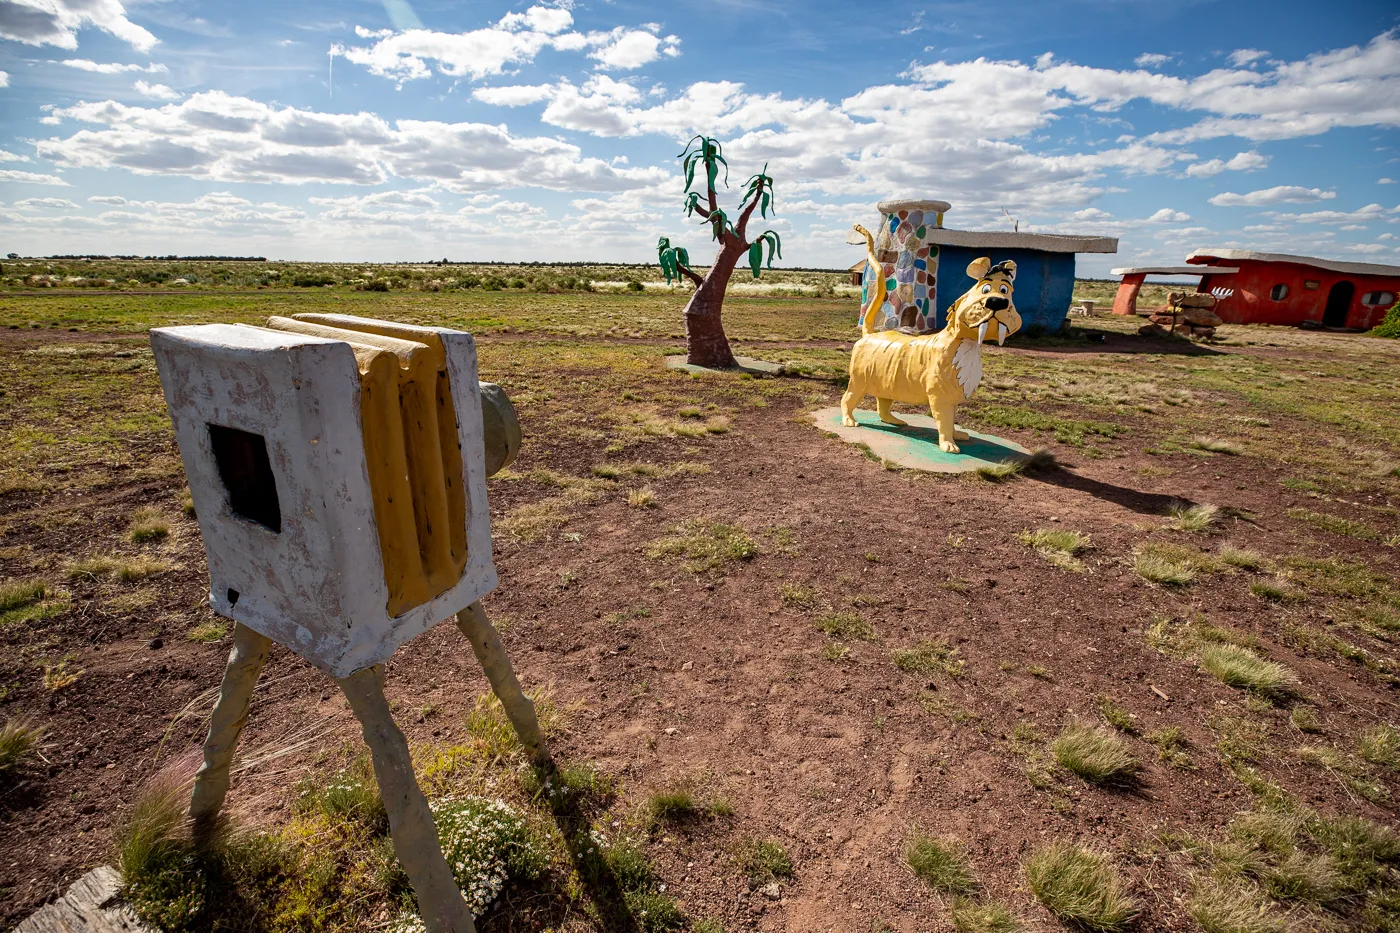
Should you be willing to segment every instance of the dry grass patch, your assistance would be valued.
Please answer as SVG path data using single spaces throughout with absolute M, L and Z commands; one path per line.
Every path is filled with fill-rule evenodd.
M 1078 555 L 1092 546 L 1090 537 L 1080 532 L 1067 529 L 1042 529 L 1033 532 L 1023 531 L 1017 535 L 1017 540 L 1034 550 L 1049 562 L 1064 569 L 1081 573 L 1085 568 Z
M 1190 504 L 1178 501 L 1170 504 L 1167 509 L 1167 514 L 1171 519 L 1171 526 L 1178 530 L 1189 532 L 1202 532 L 1208 530 L 1223 518 L 1222 510 L 1217 506 L 1205 503 Z
M 0 729 L 0 776 L 5 776 L 23 767 L 36 752 L 37 747 L 44 737 L 44 730 L 23 718 L 7 719 Z
M 1256 551 L 1249 549 L 1239 548 L 1227 543 L 1220 547 L 1218 553 L 1219 559 L 1227 565 L 1241 570 L 1258 571 L 1263 569 L 1268 565 L 1263 556 Z
M 1168 726 L 1146 734 L 1144 739 L 1158 748 L 1159 756 L 1162 761 L 1172 767 L 1182 770 L 1189 770 L 1194 766 L 1188 750 L 1190 744 L 1180 726 Z
M 1284 665 L 1261 658 L 1252 651 L 1239 645 L 1222 643 L 1204 645 L 1199 656 L 1201 668 L 1229 686 L 1249 691 L 1268 698 L 1279 698 L 1292 694 L 1299 682 L 1297 676 Z
M 1282 582 L 1271 580 L 1257 580 L 1250 583 L 1250 590 L 1251 594 L 1266 601 L 1282 604 L 1298 603 L 1306 600 L 1306 595 Z
M 1003 905 L 995 903 L 981 903 L 965 897 L 955 897 L 950 907 L 950 918 L 956 933 L 1015 933 L 1022 929 L 1022 925 L 1012 912 Z
M 645 508 L 656 507 L 657 499 L 655 492 L 648 487 L 644 487 L 628 491 L 627 501 L 628 505 L 635 508 Z
M 1380 723 L 1365 730 L 1358 736 L 1357 745 L 1362 758 L 1371 763 L 1393 771 L 1400 770 L 1400 730 L 1388 723 Z
M 160 510 L 152 508 L 142 508 L 131 515 L 128 531 L 128 539 L 135 543 L 144 543 L 161 540 L 167 537 L 170 531 L 170 524 L 168 519 Z
M 1209 881 L 1196 884 L 1187 903 L 1188 911 L 1205 933 L 1288 933 L 1290 926 L 1269 901 L 1243 885 L 1226 886 Z
M 905 860 L 915 875 L 933 890 L 943 894 L 969 894 L 976 889 L 976 881 L 962 842 L 952 838 L 940 838 L 916 832 L 907 843 L 904 852 Z
M 48 586 L 41 580 L 32 579 L 11 582 L 0 584 L 0 613 L 5 613 L 13 610 L 25 608 L 37 603 L 48 595 Z
M 815 589 L 798 584 L 784 583 L 779 585 L 779 593 L 782 605 L 788 608 L 803 610 L 815 608 L 819 601 L 819 595 Z
M 1034 852 L 1025 863 L 1024 869 L 1032 891 L 1045 907 L 1062 920 L 1099 933 L 1114 933 L 1127 929 L 1139 912 L 1138 906 L 1107 857 L 1065 842 L 1054 842 Z
M 862 640 L 873 640 L 876 633 L 872 626 L 857 613 L 850 611 L 837 611 L 824 614 L 815 620 L 813 624 L 821 632 L 834 638 Z
M 1087 725 L 1071 721 L 1051 743 L 1051 750 L 1060 765 L 1085 780 L 1097 784 L 1121 783 L 1129 781 L 1142 766 L 1132 753 L 1126 741 L 1119 736 L 1101 727 Z
M 1364 540 L 1375 540 L 1381 537 L 1380 532 L 1375 528 L 1364 522 L 1302 508 L 1289 508 L 1286 513 L 1291 518 L 1301 521 L 1320 530 L 1339 535 L 1352 537 Z
M 940 672 L 954 678 L 962 676 L 965 666 L 965 661 L 959 657 L 958 649 L 950 646 L 943 639 L 936 639 L 921 642 L 912 648 L 898 649 L 892 652 L 892 658 L 895 665 L 904 672 L 925 675 L 929 675 Z
M 751 560 L 758 552 L 758 545 L 743 529 L 735 525 L 691 519 L 676 526 L 669 535 L 653 540 L 645 551 L 647 557 L 659 560 L 680 560 L 684 569 L 693 574 L 721 569 L 727 563 Z
M 1234 442 L 1220 438 L 1201 436 L 1196 436 L 1191 439 L 1186 446 L 1190 449 L 1210 453 L 1218 453 L 1233 456 L 1242 455 L 1242 449 Z

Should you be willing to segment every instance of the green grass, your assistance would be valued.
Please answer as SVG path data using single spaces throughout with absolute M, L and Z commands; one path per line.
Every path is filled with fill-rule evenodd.
M 775 881 L 791 878 L 794 872 L 793 863 L 785 848 L 776 840 L 755 838 L 741 841 L 737 847 L 735 855 L 736 864 L 740 871 L 748 880 L 751 886 L 756 887 Z
M 1239 689 L 1247 690 L 1266 697 L 1277 698 L 1289 695 L 1294 691 L 1298 683 L 1296 675 L 1284 665 L 1263 659 L 1249 649 L 1231 644 L 1208 644 L 1201 649 L 1199 659 L 1202 669 L 1211 674 L 1227 685 Z
M 799 584 L 783 583 L 779 585 L 779 594 L 783 607 L 804 610 L 815 608 L 819 601 L 819 595 L 816 590 Z
M 22 718 L 8 718 L 0 728 L 0 776 L 6 776 L 21 769 L 36 754 L 36 750 L 45 733 L 42 727 L 37 726 Z
M 1301 602 L 1305 600 L 1306 596 L 1298 591 L 1280 582 L 1268 580 L 1257 580 L 1251 582 L 1249 588 L 1252 595 L 1269 602 L 1284 604 Z
M 729 563 L 751 560 L 759 551 L 756 542 L 739 526 L 724 523 L 689 520 L 673 528 L 670 535 L 652 541 L 646 548 L 645 554 L 652 559 L 681 560 L 683 568 L 693 574 L 717 570 Z
M 44 599 L 48 594 L 48 586 L 41 580 L 34 579 L 16 581 L 0 584 L 0 614 L 28 607 Z
M 1028 456 L 1008 459 L 1003 461 L 978 467 L 976 474 L 981 478 L 990 482 L 999 483 L 1016 477 L 1026 472 L 1043 472 L 1055 469 L 1059 466 L 1052 452 L 1042 449 L 1034 452 Z
M 915 875 L 931 889 L 941 894 L 969 894 L 977 888 L 976 880 L 962 844 L 954 838 L 940 838 L 917 832 L 907 841 L 903 857 Z
M 1219 559 L 1229 566 L 1244 570 L 1257 571 L 1264 569 L 1267 565 L 1266 560 L 1255 550 L 1239 548 L 1229 544 L 1224 544 L 1219 549 L 1218 553 Z
M 873 640 L 876 635 L 875 630 L 860 614 L 850 611 L 835 611 L 824 614 L 816 619 L 812 624 L 821 632 L 834 638 L 842 639 Z
M 1393 771 L 1400 770 L 1400 730 L 1387 723 L 1379 723 L 1364 730 L 1357 738 L 1358 750 L 1362 758 L 1371 763 Z
M 940 639 L 921 642 L 912 648 L 898 649 L 892 652 L 892 660 L 899 669 L 907 673 L 928 675 L 940 672 L 954 678 L 962 676 L 966 662 L 958 656 L 958 650 Z
M 1289 508 L 1286 513 L 1289 517 L 1306 523 L 1314 528 L 1334 534 L 1366 540 L 1375 540 L 1381 537 L 1380 532 L 1375 528 L 1364 522 L 1302 508 Z
M 1300 732 L 1306 734 L 1320 734 L 1323 730 L 1315 708 L 1300 704 L 1293 707 L 1290 711 L 1290 724 Z
M 1133 566 L 1138 575 L 1150 582 L 1165 586 L 1178 587 L 1189 585 L 1196 579 L 1196 569 L 1188 562 L 1173 559 L 1156 550 L 1143 547 L 1135 553 Z
M 954 897 L 950 906 L 950 919 L 956 933 L 1016 933 L 1023 928 L 1021 923 L 1009 909 L 1002 904 L 987 902 L 978 902 L 968 897 Z
M 1195 884 L 1187 904 L 1188 912 L 1205 933 L 1289 933 L 1289 924 L 1267 899 L 1260 896 L 1252 889 L 1243 885 L 1226 886 L 1206 881 Z
M 1108 696 L 1101 695 L 1096 698 L 1095 702 L 1100 714 L 1108 724 L 1125 733 L 1132 735 L 1137 735 L 1139 729 L 1132 715 L 1125 709 Z
M 1351 599 L 1369 599 L 1390 594 L 1392 581 L 1387 575 L 1376 573 L 1363 563 L 1339 557 L 1318 558 L 1302 555 L 1292 555 L 1283 560 L 1286 576 L 1313 594 Z
M 1190 532 L 1200 532 L 1208 530 L 1220 521 L 1223 516 L 1221 509 L 1217 506 L 1205 503 L 1190 504 L 1183 502 L 1174 502 L 1168 506 L 1167 513 L 1172 520 L 1171 524 L 1175 529 Z
M 985 405 L 968 412 L 967 418 L 980 426 L 1025 429 L 1052 432 L 1058 442 L 1083 448 L 1091 437 L 1114 438 L 1127 431 L 1127 427 L 1111 422 L 1056 417 L 1042 412 L 1020 407 L 997 405 Z
M 1035 851 L 1025 862 L 1025 872 L 1032 891 L 1045 907 L 1062 920 L 1097 933 L 1115 933 L 1128 928 L 1140 911 L 1118 873 L 1106 857 L 1065 842 L 1054 842 Z
M 1160 759 L 1169 766 L 1182 770 L 1190 770 L 1194 765 L 1188 750 L 1190 744 L 1183 730 L 1178 726 L 1167 726 L 1148 733 L 1143 738 L 1158 748 Z
M 216 618 L 195 625 L 186 632 L 187 639 L 199 643 L 210 644 L 219 642 L 227 635 L 229 627 L 227 622 L 221 619 Z
M 682 825 L 715 817 L 731 815 L 734 810 L 727 800 L 719 799 L 707 801 L 697 796 L 693 788 L 683 784 L 674 784 L 650 794 L 643 808 L 644 820 L 649 828 L 654 829 L 664 825 Z
M 1018 541 L 1034 550 L 1044 558 L 1059 567 L 1076 572 L 1081 572 L 1085 569 L 1077 555 L 1091 547 L 1092 543 L 1089 536 L 1077 531 L 1066 529 L 1047 529 L 1043 528 L 1033 531 L 1022 531 L 1017 536 Z
M 1057 762 L 1072 773 L 1091 783 L 1098 784 L 1124 783 L 1130 781 L 1141 766 L 1124 739 L 1102 727 L 1086 725 L 1071 721 L 1052 742 L 1050 748 Z
M 128 538 L 135 543 L 145 543 L 162 540 L 168 536 L 170 531 L 170 525 L 168 520 L 159 509 L 144 508 L 136 511 L 131 517 L 128 532 Z

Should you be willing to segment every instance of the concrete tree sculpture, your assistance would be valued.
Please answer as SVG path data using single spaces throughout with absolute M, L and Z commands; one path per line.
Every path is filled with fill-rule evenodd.
M 765 263 L 770 269 L 773 257 L 782 258 L 779 234 L 768 229 L 750 241 L 747 237 L 747 225 L 756 209 L 764 220 L 773 208 L 773 179 L 764 170 L 748 179 L 736 222 L 719 206 L 716 187 L 723 166 L 724 186 L 728 186 L 728 166 L 717 139 L 697 135 L 680 155 L 686 179 L 686 216 L 698 215 L 710 228 L 712 239 L 719 244 L 719 253 L 704 277 L 691 268 L 689 253 L 663 236 L 658 242 L 658 259 L 668 282 L 686 277 L 697 287 L 685 309 L 688 363 L 709 368 L 734 368 L 737 364 L 722 326 L 722 307 L 728 283 L 737 264 L 745 257 L 756 279 Z M 703 188 L 693 190 L 703 166 Z

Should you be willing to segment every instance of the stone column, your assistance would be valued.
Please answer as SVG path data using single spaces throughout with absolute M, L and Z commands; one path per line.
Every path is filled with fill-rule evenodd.
M 936 310 L 933 305 L 937 277 L 939 246 L 925 242 L 929 230 L 942 228 L 943 213 L 951 207 L 947 202 L 934 200 L 891 200 L 880 202 L 876 207 L 884 217 L 876 241 L 876 253 L 882 267 L 875 271 L 885 276 L 887 292 L 882 321 L 877 321 L 877 329 L 901 328 L 918 332 L 928 332 L 935 328 Z M 867 269 L 867 288 L 873 271 Z
M 1112 313 L 1116 315 L 1136 315 L 1136 299 L 1145 280 L 1146 273 L 1134 273 L 1124 275 L 1116 294 Z

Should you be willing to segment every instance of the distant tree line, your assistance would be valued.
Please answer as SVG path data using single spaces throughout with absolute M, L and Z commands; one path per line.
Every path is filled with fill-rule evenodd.
M 66 261 L 81 260 L 112 261 L 117 260 L 129 261 L 238 262 L 267 262 L 266 257 L 256 257 L 209 255 L 184 256 L 172 255 L 159 256 L 79 254 L 71 255 L 55 255 L 40 257 L 22 257 L 12 253 L 10 259 L 28 258 Z

